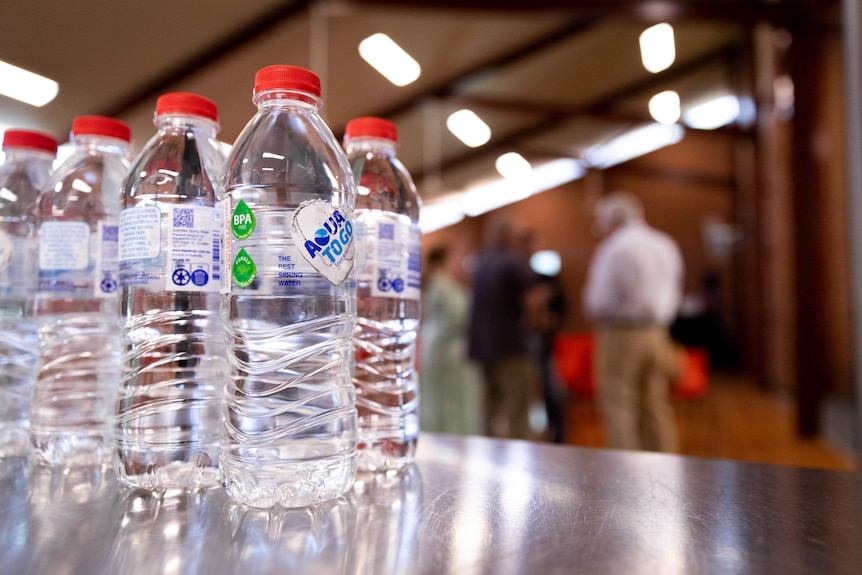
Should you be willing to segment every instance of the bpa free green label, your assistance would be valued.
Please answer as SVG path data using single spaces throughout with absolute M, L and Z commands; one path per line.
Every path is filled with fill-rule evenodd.
M 245 250 L 241 249 L 234 260 L 232 267 L 232 275 L 234 283 L 240 288 L 244 288 L 251 285 L 256 276 L 256 266 L 254 262 Z
M 254 214 L 244 200 L 240 200 L 233 214 L 231 221 L 231 227 L 233 235 L 238 239 L 243 240 L 248 238 L 253 232 L 256 226 L 256 220 Z

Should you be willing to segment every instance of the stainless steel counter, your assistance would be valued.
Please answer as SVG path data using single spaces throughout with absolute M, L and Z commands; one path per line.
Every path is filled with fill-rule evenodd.
M 360 479 L 348 495 L 333 503 L 308 509 L 263 511 L 232 505 L 221 488 L 201 494 L 179 494 L 157 499 L 142 491 L 122 491 L 110 474 L 85 473 L 55 474 L 14 460 L 0 463 L 0 573 L 53 575 L 142 574 L 358 574 L 385 575 L 391 573 L 468 574 L 637 573 L 777 573 L 856 574 L 861 573 L 857 474 L 655 454 L 554 446 L 547 444 L 422 434 L 416 466 L 407 474 Z

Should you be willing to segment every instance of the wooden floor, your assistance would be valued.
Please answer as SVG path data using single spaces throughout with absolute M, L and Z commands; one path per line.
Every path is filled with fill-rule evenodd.
M 758 388 L 751 382 L 740 378 L 724 376 L 712 376 L 707 396 L 696 400 L 678 401 L 674 403 L 680 437 L 680 451 L 682 455 L 839 470 L 854 470 L 854 463 L 851 456 L 822 439 L 800 439 L 795 432 L 795 415 L 792 403 L 780 399 Z M 603 447 L 603 434 L 593 400 L 570 397 L 567 403 L 567 415 L 566 444 L 591 447 Z

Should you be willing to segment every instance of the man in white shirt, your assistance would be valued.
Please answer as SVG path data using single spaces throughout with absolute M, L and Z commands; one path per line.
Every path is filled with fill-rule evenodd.
M 599 404 L 608 446 L 615 448 L 672 452 L 677 450 L 677 431 L 669 396 L 669 379 L 677 375 L 678 365 L 667 327 L 675 317 L 682 298 L 683 262 L 679 248 L 670 236 L 647 225 L 644 219 L 642 203 L 628 192 L 613 192 L 599 199 L 594 213 L 597 231 L 605 237 L 596 250 L 591 261 L 583 294 L 584 314 L 595 323 L 597 342 L 596 372 Z

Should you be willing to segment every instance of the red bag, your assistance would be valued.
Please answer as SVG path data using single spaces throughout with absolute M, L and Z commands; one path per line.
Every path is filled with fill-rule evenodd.
M 595 350 L 594 338 L 591 334 L 579 333 L 561 333 L 556 336 L 553 351 L 559 374 L 568 389 L 584 398 L 592 398 L 595 393 L 595 384 L 593 355 Z M 680 399 L 695 399 L 703 396 L 707 393 L 709 385 L 709 363 L 707 351 L 701 348 L 684 348 L 682 374 L 678 380 L 671 382 L 671 396 Z

